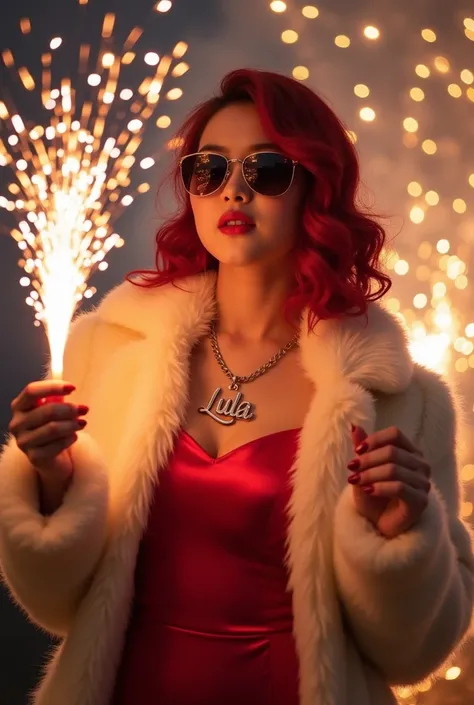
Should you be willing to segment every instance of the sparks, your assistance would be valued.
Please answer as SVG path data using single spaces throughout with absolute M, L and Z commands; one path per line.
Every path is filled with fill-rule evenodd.
M 77 88 L 67 76 L 53 89 L 51 71 L 52 53 L 42 55 L 42 87 L 37 92 L 46 118 L 42 124 L 35 125 L 6 101 L 0 103 L 0 111 L 5 139 L 0 138 L 0 165 L 11 169 L 13 177 L 7 185 L 8 194 L 0 195 L 0 207 L 12 213 L 18 224 L 9 231 L 21 251 L 20 266 L 24 271 L 20 284 L 29 289 L 26 301 L 34 309 L 35 325 L 44 325 L 49 340 L 53 377 L 61 378 L 64 350 L 72 317 L 82 299 L 91 297 L 96 291 L 86 285 L 92 273 L 107 268 L 105 259 L 111 248 L 123 246 L 123 240 L 114 230 L 114 223 L 123 211 L 134 199 L 131 174 L 147 123 L 155 113 L 163 83 L 176 62 L 179 71 L 172 76 L 181 76 L 182 58 L 188 47 L 182 40 L 175 47 L 171 56 L 154 54 L 152 62 L 143 62 L 144 69 L 150 72 L 137 87 L 120 85 L 124 57 L 131 54 L 143 32 L 138 26 L 131 30 L 123 47 L 114 52 L 112 45 L 115 16 L 109 12 L 103 20 L 102 37 L 107 39 L 107 51 L 99 51 L 97 64 L 91 71 L 89 65 L 91 46 L 82 43 L 79 54 L 79 79 L 87 88 L 87 97 L 80 105 L 76 100 Z M 27 69 L 16 69 L 13 53 L 6 49 L 2 54 L 3 63 L 10 71 L 19 75 L 26 90 L 30 90 L 33 79 Z M 50 43 L 55 55 L 62 51 L 63 38 L 55 37 Z M 156 162 L 153 158 L 142 155 L 138 161 L 144 170 Z M 182 90 L 172 86 L 170 99 L 180 98 Z M 135 192 L 144 194 L 150 186 L 141 182 Z M 170 3 L 160 3 L 160 13 L 171 7 Z M 30 20 L 23 18 L 22 27 L 31 29 Z

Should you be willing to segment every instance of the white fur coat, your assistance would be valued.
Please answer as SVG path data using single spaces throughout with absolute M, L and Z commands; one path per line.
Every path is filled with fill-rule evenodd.
M 294 630 L 300 664 L 300 705 L 390 705 L 395 702 L 392 687 L 415 683 L 436 670 L 465 638 L 471 623 L 474 563 L 470 533 L 459 517 L 460 487 L 455 458 L 456 421 L 450 392 L 436 375 L 411 363 L 404 332 L 393 318 L 378 305 L 370 305 L 369 318 L 322 322 L 310 336 L 303 323 L 300 350 L 303 366 L 317 388 L 301 434 L 293 478 L 288 539 L 288 563 L 293 594 Z M 183 290 L 170 286 L 145 291 L 126 282 L 112 291 L 94 312 L 79 317 L 73 326 L 66 351 L 65 378 L 77 386 L 74 401 L 90 405 L 89 425 L 73 448 L 75 477 L 62 506 L 49 518 L 39 513 L 37 480 L 33 469 L 11 438 L 0 459 L 0 560 L 3 577 L 13 596 L 36 624 L 63 638 L 34 697 L 35 705 L 108 705 L 112 693 L 132 601 L 135 562 L 153 491 L 186 414 L 190 350 L 204 333 L 215 310 L 213 273 L 182 281 Z M 434 486 L 427 509 L 417 526 L 392 541 L 384 538 L 354 510 L 346 465 L 353 454 L 350 423 L 360 424 L 369 432 L 395 424 L 422 449 L 432 468 Z

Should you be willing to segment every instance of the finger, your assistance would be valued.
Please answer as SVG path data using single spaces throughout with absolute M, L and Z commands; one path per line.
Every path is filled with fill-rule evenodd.
M 369 435 L 362 444 L 366 450 L 372 450 L 386 446 L 395 446 L 411 453 L 418 455 L 422 455 L 421 451 L 396 427 L 392 426 Z
M 421 457 L 399 447 L 388 445 L 374 450 L 361 453 L 348 464 L 348 468 L 354 471 L 367 470 L 367 469 L 388 464 L 394 464 L 417 472 L 429 477 L 431 472 L 429 464 Z
M 355 448 L 361 444 L 368 436 L 364 429 L 360 426 L 352 425 L 351 429 L 352 435 L 352 439 L 354 447 Z
M 33 449 L 29 454 L 29 459 L 33 465 L 37 465 L 42 462 L 55 458 L 62 452 L 74 444 L 78 439 L 78 435 L 75 433 L 65 437 L 57 442 Z
M 427 493 L 404 483 L 396 481 L 389 481 L 385 482 L 378 482 L 373 484 L 370 496 L 391 499 L 399 499 L 405 502 L 409 508 L 424 509 L 428 505 L 429 497 Z
M 51 422 L 46 425 L 32 431 L 21 434 L 17 440 L 18 447 L 24 452 L 29 452 L 33 449 L 53 443 L 85 427 L 87 423 L 85 420 L 78 420 L 74 421 L 61 422 L 55 421 Z
M 37 407 L 39 401 L 50 396 L 60 396 L 67 395 L 76 390 L 73 385 L 61 380 L 43 380 L 28 384 L 16 398 L 12 402 L 11 407 L 13 412 L 22 411 L 29 411 Z
M 22 433 L 29 430 L 33 430 L 52 421 L 75 420 L 87 407 L 68 404 L 50 404 L 31 410 L 33 411 L 16 413 L 9 424 L 9 431 L 17 436 Z
M 419 473 L 414 473 L 411 471 L 393 464 L 387 464 L 368 470 L 359 473 L 355 473 L 348 478 L 349 483 L 361 487 L 382 482 L 396 482 L 405 484 L 411 487 L 428 493 L 431 488 L 431 483 L 425 476 Z

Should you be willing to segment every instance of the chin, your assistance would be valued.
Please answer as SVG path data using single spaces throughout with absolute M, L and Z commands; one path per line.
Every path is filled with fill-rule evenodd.
M 223 256 L 214 255 L 218 261 L 220 265 L 227 267 L 242 267 L 251 266 L 255 265 L 259 263 L 263 263 L 263 258 L 254 257 L 238 255 L 232 256 L 227 255 Z
M 242 266 L 254 264 L 268 257 L 269 252 L 261 250 L 262 248 L 256 240 L 250 236 L 226 236 L 219 234 L 219 242 L 214 241 L 211 243 L 202 242 L 205 248 L 220 264 L 232 266 Z

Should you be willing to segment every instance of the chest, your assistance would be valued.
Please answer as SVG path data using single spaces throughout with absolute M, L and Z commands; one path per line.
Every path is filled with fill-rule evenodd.
M 207 341 L 203 339 L 192 353 L 190 368 L 189 403 L 185 425 L 185 429 L 210 456 L 216 458 L 228 453 L 238 447 L 262 437 L 290 429 L 302 427 L 315 392 L 314 384 L 303 371 L 297 349 L 291 351 L 274 366 L 252 382 L 241 385 L 238 390 L 228 389 L 231 382 L 219 365 Z M 242 350 L 234 355 L 232 373 L 247 376 L 265 362 L 265 355 Z

